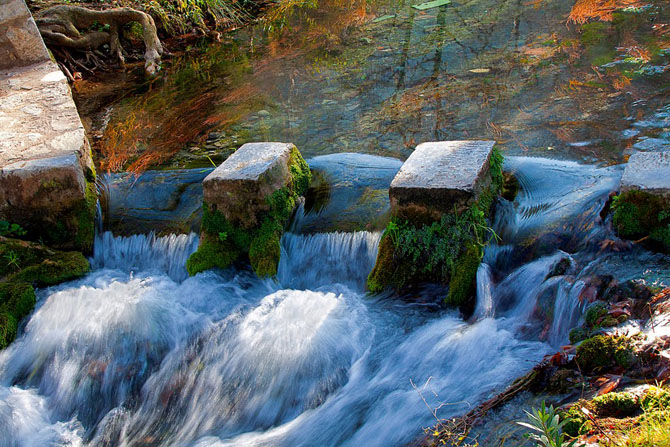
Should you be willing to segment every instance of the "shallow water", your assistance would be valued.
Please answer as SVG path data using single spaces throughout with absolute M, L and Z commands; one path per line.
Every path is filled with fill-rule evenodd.
M 585 242 L 576 253 L 527 251 L 528 244 L 490 246 L 479 276 L 478 313 L 467 323 L 456 313 L 387 296 L 366 296 L 362 286 L 374 261 L 380 232 L 351 232 L 347 233 L 287 233 L 282 240 L 282 257 L 277 281 L 256 279 L 249 271 L 208 272 L 185 279 L 184 262 L 197 243 L 196 235 L 118 237 L 103 232 L 96 240 L 95 271 L 83 279 L 39 291 L 39 302 L 16 342 L 0 354 L 0 426 L 7 435 L 0 442 L 1 446 L 54 445 L 317 446 L 402 445 L 415 439 L 433 419 L 422 398 L 433 408 L 440 406 L 439 417 L 461 414 L 501 389 L 566 340 L 568 329 L 581 318 L 582 304 L 578 298 L 583 282 L 600 265 L 635 253 L 596 253 Z M 592 229 L 578 234 L 582 241 L 612 237 L 592 206 L 605 200 L 621 171 L 540 159 L 510 159 L 510 164 L 524 180 L 517 200 L 499 205 L 515 216 L 505 221 L 516 241 L 540 240 L 566 218 L 590 220 Z M 658 262 L 657 281 L 668 284 L 667 258 Z M 651 275 L 635 265 L 622 266 L 629 276 Z M 552 274 L 561 259 L 570 259 L 567 269 Z M 339 191 L 330 198 L 335 203 L 351 192 Z M 536 177 L 563 179 L 559 182 L 530 180 Z M 446 291 L 431 288 L 435 301 Z M 572 207 L 566 208 L 560 201 L 568 195 Z M 296 216 L 296 227 L 311 217 Z
M 670 144 L 665 124 L 670 72 L 666 67 L 655 74 L 644 74 L 645 65 L 617 64 L 594 71 L 593 57 L 605 54 L 625 61 L 624 46 L 608 37 L 595 37 L 606 44 L 593 47 L 578 26 L 565 25 L 573 0 L 531 2 L 488 0 L 461 1 L 420 12 L 403 0 L 322 0 L 318 2 L 296 2 L 281 19 L 283 31 L 267 31 L 267 24 L 241 30 L 218 44 L 195 49 L 188 54 L 166 62 L 167 68 L 157 81 L 124 84 L 124 99 L 114 104 L 101 149 L 102 168 L 142 170 L 154 164 L 174 167 L 209 166 L 208 156 L 217 163 L 247 141 L 286 141 L 295 143 L 306 157 L 343 152 L 355 152 L 406 158 L 419 142 L 440 140 L 471 139 L 493 139 L 508 154 L 538 155 L 588 161 L 620 162 L 636 144 L 655 151 Z M 664 1 L 623 25 L 631 42 L 653 38 L 648 35 L 639 36 L 635 24 L 668 19 Z M 634 76 L 631 89 L 616 89 L 617 76 Z M 622 30 L 612 28 L 604 36 L 622 36 Z M 667 65 L 669 52 L 658 59 Z M 79 96 L 81 104 L 86 102 L 85 89 Z

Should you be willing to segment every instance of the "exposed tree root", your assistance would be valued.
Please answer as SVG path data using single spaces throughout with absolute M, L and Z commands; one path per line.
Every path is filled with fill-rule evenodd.
M 76 66 L 85 71 L 92 71 L 87 67 L 102 68 L 106 65 L 98 55 L 102 54 L 97 50 L 104 45 L 109 45 L 110 55 L 118 60 L 122 65 L 125 61 L 124 51 L 121 45 L 120 34 L 123 25 L 132 22 L 137 22 L 142 26 L 145 49 L 144 57 L 145 63 L 145 69 L 148 74 L 155 74 L 160 68 L 160 59 L 163 52 L 163 47 L 157 35 L 157 30 L 153 18 L 144 12 L 129 8 L 117 8 L 99 11 L 71 5 L 59 5 L 40 11 L 36 16 L 36 22 L 42 36 L 49 47 L 60 56 L 72 69 Z M 73 58 L 70 52 L 74 50 L 83 54 L 86 59 L 85 64 Z M 108 31 L 90 29 L 95 25 L 109 25 Z

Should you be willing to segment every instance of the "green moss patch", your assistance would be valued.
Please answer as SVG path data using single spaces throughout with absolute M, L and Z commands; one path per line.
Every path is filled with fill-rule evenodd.
M 625 337 L 616 337 L 601 335 L 597 335 L 583 341 L 577 348 L 576 361 L 582 371 L 586 373 L 595 373 L 609 368 L 615 366 L 629 367 L 634 361 L 634 354 L 629 340 Z
M 612 392 L 593 398 L 592 403 L 599 417 L 623 417 L 630 416 L 636 413 L 640 408 L 637 397 L 631 393 L 623 392 Z
M 0 284 L 0 349 L 7 347 L 14 339 L 16 335 L 19 321 L 31 312 L 36 302 L 35 292 L 32 286 L 26 283 L 14 282 L 4 282 Z
M 662 197 L 645 192 L 633 190 L 623 193 L 615 198 L 612 205 L 614 213 L 613 219 L 616 230 L 621 237 L 634 240 L 647 238 L 654 243 L 649 245 L 654 248 L 659 248 L 664 251 L 670 251 L 670 201 Z
M 367 286 L 371 292 L 378 293 L 389 287 L 399 290 L 411 285 L 426 282 L 449 284 L 451 288 L 444 302 L 451 306 L 464 306 L 474 294 L 476 274 L 485 247 L 490 239 L 491 234 L 486 219 L 493 204 L 502 188 L 503 180 L 502 168 L 503 158 L 499 151 L 494 148 L 490 164 L 491 184 L 480 195 L 477 202 L 464 212 L 443 214 L 439 221 L 428 224 L 416 224 L 393 217 L 387 226 L 381 240 L 376 264 L 368 277 Z
M 212 268 L 227 268 L 238 260 L 249 261 L 255 273 L 260 277 L 268 277 L 276 275 L 280 257 L 280 240 L 284 229 L 290 218 L 299 197 L 305 194 L 311 182 L 311 173 L 307 164 L 296 148 L 291 152 L 289 168 L 290 175 L 288 185 L 277 190 L 266 198 L 268 210 L 261 218 L 261 223 L 257 228 L 247 229 L 233 224 L 227 220 L 223 214 L 206 203 L 203 205 L 202 238 L 198 250 L 189 257 L 186 267 L 189 274 L 193 275 Z
M 0 278 L 4 278 L 8 281 L 17 281 L 29 283 L 39 287 L 53 285 L 78 278 L 89 272 L 90 266 L 87 259 L 79 252 L 65 252 L 54 250 L 36 243 L 13 239 L 0 237 Z

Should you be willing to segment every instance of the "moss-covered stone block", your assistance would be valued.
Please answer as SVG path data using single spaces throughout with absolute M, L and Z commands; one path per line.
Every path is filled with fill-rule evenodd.
M 396 192 L 391 191 L 393 218 L 387 226 L 380 243 L 376 264 L 368 277 L 367 286 L 370 292 L 377 293 L 389 288 L 400 290 L 409 286 L 426 282 L 449 285 L 449 291 L 445 301 L 446 305 L 466 308 L 472 304 L 475 293 L 476 275 L 485 247 L 493 235 L 487 223 L 487 218 L 503 186 L 502 155 L 490 144 L 473 146 L 469 144 L 445 146 L 446 152 L 464 150 L 451 159 L 448 152 L 443 167 L 450 169 L 440 174 L 449 176 L 452 168 L 458 169 L 457 162 L 467 156 L 465 152 L 478 148 L 484 154 L 479 162 L 465 166 L 470 172 L 457 174 L 453 180 L 442 180 L 434 186 L 441 191 L 433 191 L 430 182 L 424 178 L 414 183 L 411 179 L 421 173 L 422 166 L 429 170 L 439 164 L 439 157 L 431 156 L 428 163 L 420 158 L 413 160 L 409 169 L 399 171 L 402 181 L 396 182 Z M 451 203 L 438 203 L 430 197 L 453 198 Z M 420 199 L 421 189 L 426 189 L 426 197 Z M 453 187 L 452 193 L 446 191 Z
M 295 145 L 280 143 L 250 143 L 244 145 L 206 178 L 203 187 L 204 200 L 201 243 L 198 250 L 187 261 L 187 271 L 192 275 L 211 268 L 225 268 L 237 261 L 248 262 L 259 277 L 275 276 L 280 257 L 280 239 L 285 227 L 295 208 L 298 198 L 306 193 L 311 180 L 311 171 Z
M 614 225 L 620 237 L 635 240 L 645 240 L 650 248 L 668 252 L 670 248 L 670 152 L 638 152 L 631 156 L 622 176 L 621 185 L 621 194 L 614 199 L 612 207 L 614 214 L 613 219 Z
M 77 250 L 91 254 L 93 245 L 97 196 L 94 169 L 88 165 L 82 166 L 82 160 L 91 158 L 87 143 L 82 149 L 87 154 L 82 157 L 72 155 L 20 163 L 3 168 L 3 173 L 0 177 L 0 219 L 19 224 L 27 231 L 25 238 L 43 243 L 54 248 L 64 250 Z

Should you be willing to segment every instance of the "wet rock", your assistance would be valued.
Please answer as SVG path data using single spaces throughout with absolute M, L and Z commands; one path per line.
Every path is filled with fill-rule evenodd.
M 488 176 L 490 159 L 495 141 L 445 141 L 420 144 L 405 162 L 391 184 L 389 193 L 392 211 L 394 215 L 414 221 L 438 221 L 442 214 L 465 210 L 476 201 L 480 194 L 490 182 Z
M 203 196 L 204 200 L 200 247 L 188 260 L 187 269 L 190 275 L 215 267 L 226 268 L 239 259 L 248 260 L 259 277 L 276 275 L 280 255 L 280 237 L 295 207 L 298 197 L 305 194 L 311 181 L 311 174 L 306 162 L 293 144 L 279 143 L 247 143 L 240 148 L 203 180 Z

